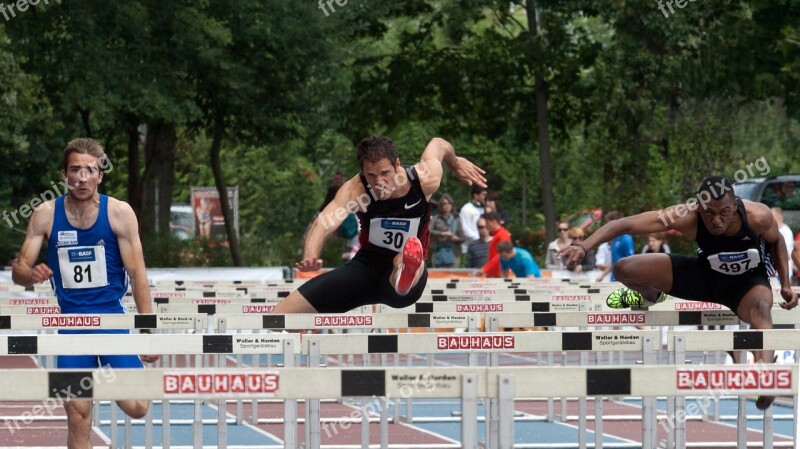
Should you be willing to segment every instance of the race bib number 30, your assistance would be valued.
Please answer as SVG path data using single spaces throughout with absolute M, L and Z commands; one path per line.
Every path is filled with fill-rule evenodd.
M 369 240 L 373 245 L 399 252 L 403 247 L 407 239 L 411 236 L 417 236 L 420 218 L 373 218 L 370 222 Z
M 727 252 L 710 255 L 708 259 L 711 269 L 727 275 L 735 275 L 742 274 L 751 269 L 755 268 L 760 262 L 760 255 L 757 249 L 750 249 L 745 252 Z
M 100 287 L 108 285 L 107 276 L 105 250 L 105 246 L 82 246 L 76 247 L 59 248 L 58 253 L 59 265 L 63 288 L 78 289 Z

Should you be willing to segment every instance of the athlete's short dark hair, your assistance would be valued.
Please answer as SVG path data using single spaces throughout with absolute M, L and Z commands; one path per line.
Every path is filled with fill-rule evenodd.
M 360 168 L 365 161 L 375 163 L 386 157 L 393 165 L 398 158 L 398 151 L 394 142 L 388 137 L 380 135 L 374 135 L 363 139 L 357 146 L 357 158 Z
M 718 200 L 728 195 L 735 199 L 735 194 L 733 190 L 733 182 L 730 178 L 722 176 L 707 176 L 702 181 L 697 192 L 698 198 L 702 196 L 704 191 L 711 199 Z

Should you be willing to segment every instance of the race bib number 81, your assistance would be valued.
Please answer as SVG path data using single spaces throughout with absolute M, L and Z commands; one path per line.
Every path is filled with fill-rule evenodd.
M 62 284 L 63 288 L 78 289 L 100 287 L 108 285 L 107 276 L 105 250 L 105 246 L 83 246 L 77 247 L 58 248 L 59 267 L 62 280 Z
M 742 274 L 751 269 L 755 268 L 760 262 L 760 255 L 757 249 L 752 248 L 744 252 L 727 252 L 710 255 L 708 259 L 711 269 L 727 275 L 735 275 Z
M 399 252 L 403 247 L 407 239 L 411 236 L 417 236 L 420 218 L 373 218 L 370 222 L 369 240 L 373 245 Z

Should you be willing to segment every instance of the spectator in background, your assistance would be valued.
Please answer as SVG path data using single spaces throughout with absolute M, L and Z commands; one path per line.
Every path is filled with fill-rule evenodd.
M 492 238 L 489 247 L 488 261 L 482 268 L 484 275 L 488 277 L 501 277 L 502 273 L 497 249 L 497 245 L 503 241 L 511 242 L 511 233 L 500 224 L 500 215 L 496 212 L 489 212 L 482 216 L 486 223 L 487 228 Z
M 519 278 L 526 277 L 532 277 L 541 278 L 541 273 L 538 266 L 531 255 L 527 250 L 515 246 L 509 241 L 503 241 L 498 243 L 497 248 L 502 272 L 505 277 L 510 277 L 510 272 L 513 272 L 514 276 Z
M 456 268 L 460 267 L 461 257 L 461 244 L 464 240 L 458 216 L 454 211 L 454 205 L 452 197 L 448 194 L 443 194 L 438 203 L 437 213 L 431 218 L 430 225 L 430 231 L 432 247 L 432 267 L 441 267 Z
M 772 207 L 770 210 L 777 225 L 779 233 L 783 236 L 787 250 L 787 252 L 790 256 L 789 261 L 789 273 L 791 277 L 794 272 L 794 264 L 791 256 L 793 253 L 795 245 L 795 241 L 793 233 L 789 226 L 784 221 L 783 209 L 779 207 Z
M 473 183 L 471 191 L 471 201 L 462 206 L 459 215 L 460 224 L 464 239 L 465 239 L 461 249 L 465 252 L 471 242 L 478 240 L 480 238 L 477 226 L 477 222 L 486 211 L 484 205 L 487 193 L 487 189 Z
M 480 268 L 484 266 L 488 260 L 489 246 L 491 238 L 484 218 L 480 218 L 477 224 L 478 230 L 480 235 L 479 239 L 469 244 L 466 259 L 466 268 Z
M 612 269 L 611 281 L 617 281 L 613 273 L 613 267 L 617 262 L 623 258 L 631 256 L 635 254 L 635 249 L 633 237 L 629 234 L 623 234 L 610 241 L 610 245 L 612 257 Z M 605 219 L 606 224 L 624 217 L 622 213 L 618 211 L 612 211 L 606 214 Z
M 655 253 L 664 253 L 668 254 L 672 252 L 666 242 L 666 233 L 662 232 L 648 234 L 648 239 L 647 243 L 643 248 L 641 252 L 642 254 Z
M 486 195 L 485 212 L 499 212 L 501 219 L 501 224 L 504 228 L 508 226 L 508 214 L 505 210 L 501 210 L 499 206 L 499 192 L 491 192 Z
M 795 268 L 796 269 L 800 269 L 800 237 L 795 242 L 794 249 L 790 256 Z M 798 275 L 798 284 L 800 284 L 800 275 Z
M 350 260 L 355 252 L 352 250 L 359 248 L 358 235 L 360 226 L 356 217 L 355 213 L 350 213 L 336 231 L 336 235 L 345 241 L 345 250 L 342 255 L 342 259 L 346 261 Z M 332 177 L 324 199 L 318 211 L 319 214 L 335 197 L 337 192 L 344 182 L 343 175 L 340 171 L 336 171 Z
M 4 268 L 8 268 L 13 267 L 13 266 L 17 261 L 19 257 L 19 251 L 12 251 L 9 256 L 8 260 L 5 264 Z
M 564 268 L 563 261 L 556 257 L 556 254 L 571 244 L 568 237 L 569 229 L 569 224 L 566 222 L 560 222 L 558 225 L 558 238 L 551 242 L 548 246 L 546 254 L 545 265 L 547 269 L 557 269 L 559 270 Z
M 610 245 L 607 241 L 598 246 L 595 261 L 595 265 L 597 269 L 602 270 L 602 272 L 595 282 L 605 282 L 610 281 L 610 275 L 612 263 L 612 258 Z
M 594 251 L 588 251 L 582 262 L 569 270 L 577 273 L 590 271 L 595 269 L 595 255 Z M 579 227 L 574 227 L 568 231 L 568 236 L 571 244 L 580 244 L 584 238 L 584 231 Z

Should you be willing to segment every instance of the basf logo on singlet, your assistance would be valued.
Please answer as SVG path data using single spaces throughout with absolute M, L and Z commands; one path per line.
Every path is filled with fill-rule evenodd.
M 77 245 L 78 243 L 77 231 L 71 230 L 73 231 L 58 231 L 57 238 L 57 246 L 62 246 Z
M 381 219 L 381 228 L 389 230 L 398 230 L 408 232 L 410 229 L 410 220 L 386 219 Z
M 82 248 L 78 249 L 68 250 L 69 262 L 73 263 L 86 262 L 91 262 L 95 261 L 95 252 L 93 248 Z

